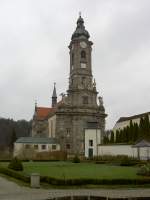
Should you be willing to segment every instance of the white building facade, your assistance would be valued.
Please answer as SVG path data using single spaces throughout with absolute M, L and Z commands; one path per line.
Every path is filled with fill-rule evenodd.
M 101 130 L 99 129 L 85 129 L 85 157 L 89 158 L 95 156 L 97 156 L 99 151 L 98 152 L 99 144 L 103 143 L 102 142 L 102 137 Z
M 31 154 L 42 152 L 47 152 L 60 151 L 60 146 L 57 141 L 56 139 L 48 138 L 29 137 L 20 137 L 14 144 L 14 156 L 19 157 L 20 156 L 26 155 L 28 158 L 28 154 Z M 29 155 L 30 158 L 31 155 Z
M 130 125 L 130 121 L 132 120 L 132 123 L 136 123 L 139 124 L 140 122 L 140 120 L 143 116 L 144 118 L 146 114 L 147 115 L 149 116 L 149 121 L 150 119 L 150 112 L 146 112 L 148 113 L 144 113 L 137 115 L 126 117 L 120 117 L 119 120 L 118 120 L 113 128 L 113 132 L 116 133 L 117 130 L 121 130 L 126 127 Z

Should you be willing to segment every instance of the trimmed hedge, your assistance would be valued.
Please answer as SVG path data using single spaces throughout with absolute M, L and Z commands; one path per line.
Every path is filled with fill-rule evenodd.
M 30 182 L 30 177 L 25 175 L 22 173 L 15 171 L 14 170 L 2 167 L 0 167 L 0 173 L 4 174 L 17 179 L 21 180 L 25 182 Z
M 71 185 L 69 186 L 78 185 L 86 185 L 90 184 L 95 185 L 137 185 L 150 184 L 150 179 L 58 179 L 44 176 L 40 178 L 41 182 L 45 182 L 50 184 L 53 185 L 64 185 L 68 186 Z
M 41 176 L 40 179 L 41 182 L 46 183 L 53 185 L 62 186 L 62 185 L 66 186 L 81 185 L 86 185 L 90 184 L 95 185 L 139 185 L 150 184 L 150 178 L 136 179 L 87 179 L 83 178 L 77 179 L 64 179 L 54 178 L 46 176 Z M 30 181 L 30 176 L 28 176 L 22 173 L 23 172 L 18 172 L 7 168 L 1 167 L 0 168 L 0 173 L 7 175 L 12 177 L 23 181 L 27 183 L 31 182 Z

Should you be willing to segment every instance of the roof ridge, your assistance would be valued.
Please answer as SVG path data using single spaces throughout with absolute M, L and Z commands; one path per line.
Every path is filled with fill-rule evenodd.
M 140 117 L 144 117 L 146 114 L 150 114 L 150 112 L 146 112 L 144 113 L 138 114 L 126 117 L 120 117 L 118 121 L 116 122 L 121 122 L 130 120 L 135 119 Z

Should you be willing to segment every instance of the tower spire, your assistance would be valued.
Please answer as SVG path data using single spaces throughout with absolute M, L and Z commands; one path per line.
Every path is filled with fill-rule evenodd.
M 77 21 L 77 25 L 76 29 L 72 35 L 71 39 L 73 40 L 81 38 L 83 39 L 87 39 L 88 40 L 90 36 L 87 30 L 85 29 L 84 22 L 83 18 L 81 16 L 81 12 L 79 12 L 79 17 Z
M 57 103 L 57 99 L 56 88 L 56 83 L 54 81 L 54 85 L 52 97 L 52 107 L 55 107 Z
M 81 11 L 79 11 L 79 17 L 81 17 Z

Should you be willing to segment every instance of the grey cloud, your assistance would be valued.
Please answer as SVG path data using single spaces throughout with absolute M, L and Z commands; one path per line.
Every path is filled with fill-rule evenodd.
M 69 53 L 67 47 L 70 41 L 71 35 L 75 29 L 78 12 L 82 10 L 82 15 L 85 20 L 86 29 L 90 32 L 91 39 L 94 43 L 93 48 L 93 74 L 96 79 L 99 92 L 104 98 L 105 107 L 108 114 L 107 124 L 107 128 L 112 128 L 116 120 L 121 116 L 126 116 L 142 112 L 149 111 L 150 96 L 148 92 L 150 88 L 149 70 L 150 60 L 149 56 L 150 48 L 150 14 L 149 12 L 150 4 L 149 0 L 128 0 L 124 1 L 116 0 L 96 0 L 92 1 L 80 0 L 72 0 L 52 1 L 46 0 L 42 1 L 38 0 L 13 0 L 0 1 L 0 89 L 1 93 L 0 98 L 1 111 L 0 116 L 18 119 L 22 118 L 31 119 L 33 114 L 35 98 L 39 105 L 48 106 L 51 104 L 51 95 L 54 81 L 57 82 L 57 93 L 65 92 L 67 88 L 69 73 Z

